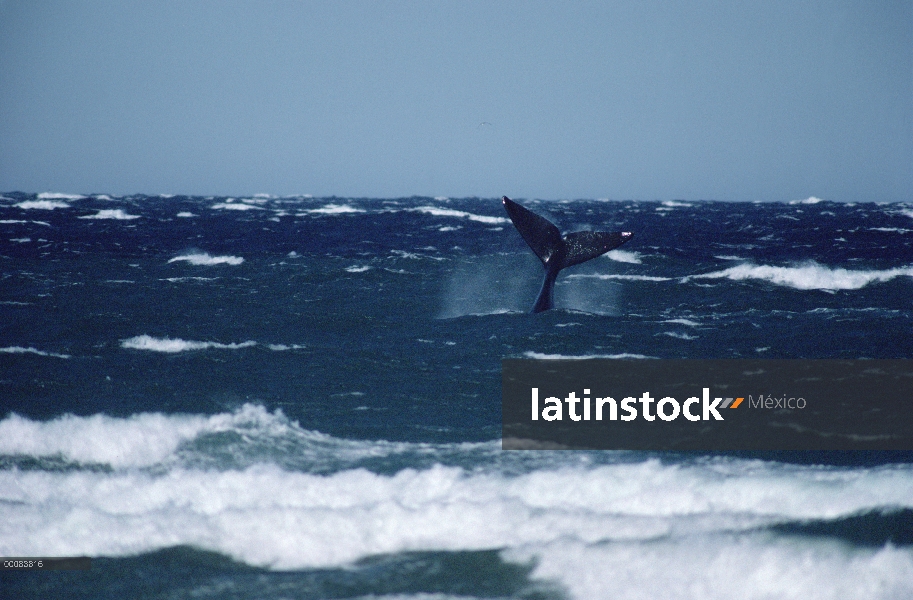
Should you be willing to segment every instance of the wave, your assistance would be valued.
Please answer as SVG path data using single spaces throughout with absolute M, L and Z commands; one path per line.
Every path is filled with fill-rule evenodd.
M 567 279 L 584 278 L 591 278 L 605 280 L 610 280 L 614 279 L 619 280 L 642 281 L 655 281 L 655 282 L 672 280 L 674 278 L 668 277 L 639 275 L 621 274 L 600 274 L 571 274 L 566 276 Z
M 124 418 L 63 416 L 43 423 L 14 415 L 0 421 L 0 487 L 0 555 L 52 555 L 127 556 L 182 545 L 218 552 L 247 564 L 282 570 L 345 567 L 367 557 L 426 551 L 458 552 L 498 549 L 506 561 L 533 565 L 532 578 L 557 582 L 575 598 L 651 597 L 719 598 L 740 597 L 838 597 L 821 591 L 840 590 L 840 597 L 903 598 L 913 582 L 913 550 L 905 539 L 885 545 L 892 535 L 858 542 L 841 534 L 844 523 L 873 522 L 875 527 L 902 527 L 913 503 L 913 464 L 871 468 L 808 466 L 723 458 L 668 462 L 627 453 L 501 452 L 498 442 L 440 445 L 340 439 L 304 429 L 275 412 L 247 404 L 234 412 L 207 416 L 148 413 Z M 10 467 L 12 457 L 46 457 L 48 469 Z M 368 461 L 406 455 L 406 459 L 387 469 L 364 469 Z M 332 468 L 310 472 L 282 462 L 284 456 L 306 466 L 324 461 Z M 448 454 L 476 463 L 442 465 Z M 504 468 L 511 461 L 525 469 Z M 67 469 L 65 460 L 82 464 Z M 472 457 L 486 456 L 487 466 Z
M 157 338 L 147 335 L 140 335 L 121 341 L 122 348 L 169 353 L 210 349 L 238 349 L 256 346 L 258 342 L 252 341 L 225 344 L 214 342 L 188 341 L 177 338 Z
M 71 356 L 66 354 L 62 354 L 42 351 L 31 347 L 11 346 L 13 347 L 8 347 L 0 348 L 0 352 L 16 354 L 24 353 L 33 354 L 46 357 L 52 357 L 66 359 L 71 358 Z M 26 305 L 26 303 L 16 303 L 20 305 Z
M 69 203 L 51 200 L 32 200 L 30 201 L 25 201 L 15 204 L 14 206 L 25 209 L 53 210 L 59 208 L 70 208 Z
M 193 265 L 203 266 L 220 265 L 218 264 L 240 265 L 245 261 L 242 257 L 230 256 L 212 256 L 207 253 L 193 253 L 178 256 L 169 260 L 168 263 L 180 261 L 185 261 Z
M 441 216 L 463 218 L 473 221 L 489 224 L 501 224 L 510 222 L 508 218 L 481 215 L 453 209 L 448 209 L 430 206 L 423 206 L 408 210 L 437 216 Z
M 686 277 L 683 281 L 695 278 L 725 278 L 736 281 L 751 279 L 763 280 L 775 284 L 802 290 L 848 290 L 859 289 L 871 283 L 884 282 L 899 277 L 906 276 L 913 277 L 913 266 L 881 270 L 854 270 L 826 267 L 813 261 L 799 266 L 786 267 L 765 265 L 743 264 L 719 271 Z
M 122 209 L 102 209 L 97 214 L 93 215 L 78 217 L 82 219 L 102 219 L 125 220 L 133 220 L 141 217 L 125 213 Z
M 805 205 L 813 205 L 825 201 L 820 198 L 813 196 L 807 198 L 802 200 L 794 200 L 789 202 L 789 204 L 794 205 L 800 204 Z
M 38 194 L 37 197 L 40 200 L 79 200 L 85 198 L 85 196 L 77 194 L 72 194 L 52 192 L 44 192 Z
M 542 360 L 576 360 L 599 359 L 649 359 L 656 358 L 645 355 L 627 353 L 613 354 L 598 354 L 576 355 L 548 354 L 530 351 L 524 352 L 524 354 L 527 358 Z
M 227 201 L 223 203 L 218 203 L 211 206 L 212 209 L 223 210 L 245 211 L 250 210 L 264 210 L 260 207 L 252 204 L 241 202 L 239 203 L 231 201 Z
M 360 209 L 347 205 L 329 204 L 320 208 L 299 210 L 302 214 L 344 214 L 361 213 L 366 212 L 362 209 Z

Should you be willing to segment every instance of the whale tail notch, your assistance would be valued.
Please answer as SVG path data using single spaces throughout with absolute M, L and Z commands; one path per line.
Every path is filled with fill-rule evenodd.
M 504 196 L 502 202 L 512 222 L 522 237 L 540 260 L 546 270 L 545 278 L 538 297 L 531 312 L 538 313 L 553 308 L 553 288 L 559 272 L 566 267 L 577 265 L 599 256 L 627 242 L 632 236 L 632 232 L 605 232 L 583 231 L 562 236 L 559 229 L 551 222 Z

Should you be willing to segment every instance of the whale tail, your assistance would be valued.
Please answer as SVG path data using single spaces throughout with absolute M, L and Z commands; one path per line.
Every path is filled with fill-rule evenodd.
M 582 231 L 562 236 L 558 228 L 551 222 L 504 196 L 502 202 L 512 222 L 520 234 L 542 263 L 546 271 L 545 278 L 538 297 L 532 309 L 533 313 L 543 312 L 553 307 L 552 297 L 554 284 L 559 272 L 564 268 L 582 263 L 599 256 L 627 242 L 632 236 L 632 232 L 602 232 Z

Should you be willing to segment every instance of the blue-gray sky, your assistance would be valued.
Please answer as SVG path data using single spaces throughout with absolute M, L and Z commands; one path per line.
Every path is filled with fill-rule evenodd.
M 276 2 L 235 0 L 171 2 L 0 0 L 0 190 L 53 191 L 76 193 L 291 194 L 387 197 L 418 195 L 547 198 L 791 200 L 815 196 L 838 201 L 913 201 L 913 0 L 873 1 L 495 2 Z

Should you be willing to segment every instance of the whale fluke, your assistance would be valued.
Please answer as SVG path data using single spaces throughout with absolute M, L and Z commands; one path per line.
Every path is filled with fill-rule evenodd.
M 502 202 L 512 222 L 523 238 L 542 263 L 546 271 L 545 278 L 538 297 L 532 309 L 533 314 L 553 308 L 552 296 L 554 284 L 558 274 L 564 268 L 582 263 L 599 256 L 627 242 L 632 236 L 632 232 L 604 232 L 582 231 L 562 236 L 558 228 L 548 220 L 504 196 Z

